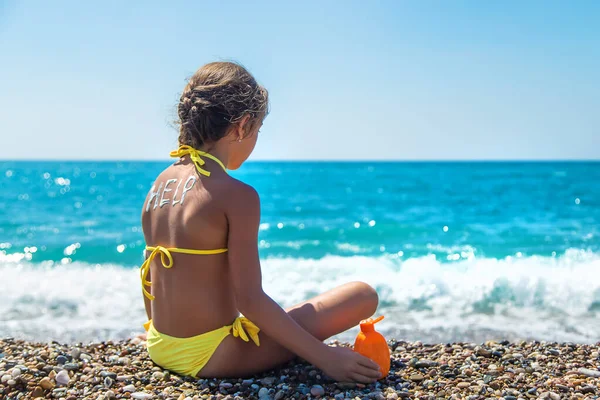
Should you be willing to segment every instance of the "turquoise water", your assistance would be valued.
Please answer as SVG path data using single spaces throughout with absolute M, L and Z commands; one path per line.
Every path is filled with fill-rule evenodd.
M 268 292 L 284 306 L 351 279 L 362 279 L 378 287 L 382 303 L 379 311 L 387 315 L 385 330 L 391 335 L 428 340 L 482 339 L 492 336 L 595 341 L 600 327 L 594 317 L 600 301 L 600 162 L 491 163 L 400 163 L 366 162 L 344 163 L 250 162 L 231 174 L 254 186 L 261 196 L 262 212 L 259 246 Z M 59 335 L 72 339 L 122 337 L 136 330 L 144 315 L 134 269 L 141 263 L 144 244 L 140 226 L 141 207 L 153 180 L 168 162 L 0 162 L 0 273 L 0 334 L 39 339 Z M 140 305 L 124 313 L 116 301 Z

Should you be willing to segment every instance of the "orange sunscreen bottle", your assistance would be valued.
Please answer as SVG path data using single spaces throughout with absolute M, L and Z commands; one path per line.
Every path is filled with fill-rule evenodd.
M 388 375 L 390 368 L 390 351 L 387 343 L 384 337 L 374 329 L 374 324 L 382 320 L 385 316 L 381 316 L 375 319 L 371 318 L 360 322 L 360 327 L 361 331 L 357 335 L 354 346 L 354 351 L 372 360 L 378 364 L 383 378 Z

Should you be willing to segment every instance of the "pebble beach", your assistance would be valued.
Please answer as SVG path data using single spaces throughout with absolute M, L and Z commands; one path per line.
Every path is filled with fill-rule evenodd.
M 145 349 L 145 342 L 138 338 L 115 342 L 103 342 L 84 345 L 65 345 L 54 342 L 41 344 L 7 338 L 0 341 L 0 399 L 19 399 L 40 398 L 70 400 L 81 399 L 108 400 L 123 398 L 133 399 L 214 400 L 257 399 L 379 399 L 502 399 L 506 400 L 527 399 L 595 399 L 600 397 L 600 371 L 599 346 L 569 343 L 529 342 L 491 342 L 479 343 L 428 344 L 392 340 L 388 342 L 391 350 L 391 370 L 388 376 L 373 384 L 367 385 L 333 382 L 311 365 L 296 361 L 261 375 L 242 379 L 198 379 L 183 377 L 162 369 L 150 360 Z M 349 346 L 343 343 L 330 342 L 331 346 Z

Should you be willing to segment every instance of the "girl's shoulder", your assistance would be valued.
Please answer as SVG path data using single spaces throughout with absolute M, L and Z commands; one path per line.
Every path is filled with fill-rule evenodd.
M 232 177 L 229 178 L 227 184 L 227 196 L 223 196 L 226 203 L 227 209 L 236 213 L 243 212 L 255 212 L 260 210 L 260 200 L 258 192 L 252 186 Z
M 230 176 L 229 188 L 231 192 L 231 198 L 240 200 L 245 200 L 254 199 L 258 200 L 259 198 L 258 192 L 252 186 L 237 179 Z

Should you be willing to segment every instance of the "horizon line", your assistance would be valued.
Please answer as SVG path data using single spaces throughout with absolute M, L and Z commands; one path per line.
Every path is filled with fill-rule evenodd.
M 302 159 L 261 159 L 244 161 L 244 163 L 262 163 L 269 162 L 292 163 L 361 163 L 365 162 L 374 163 L 471 163 L 543 163 L 554 162 L 577 163 L 593 163 L 600 162 L 600 158 L 594 159 L 571 159 L 567 158 L 561 159 L 542 158 L 538 159 L 471 159 Z M 113 159 L 108 158 L 104 159 L 100 158 L 96 159 L 61 159 L 57 158 L 41 159 L 0 159 L 0 162 L 82 162 L 160 162 L 168 163 L 172 161 L 169 159 Z

